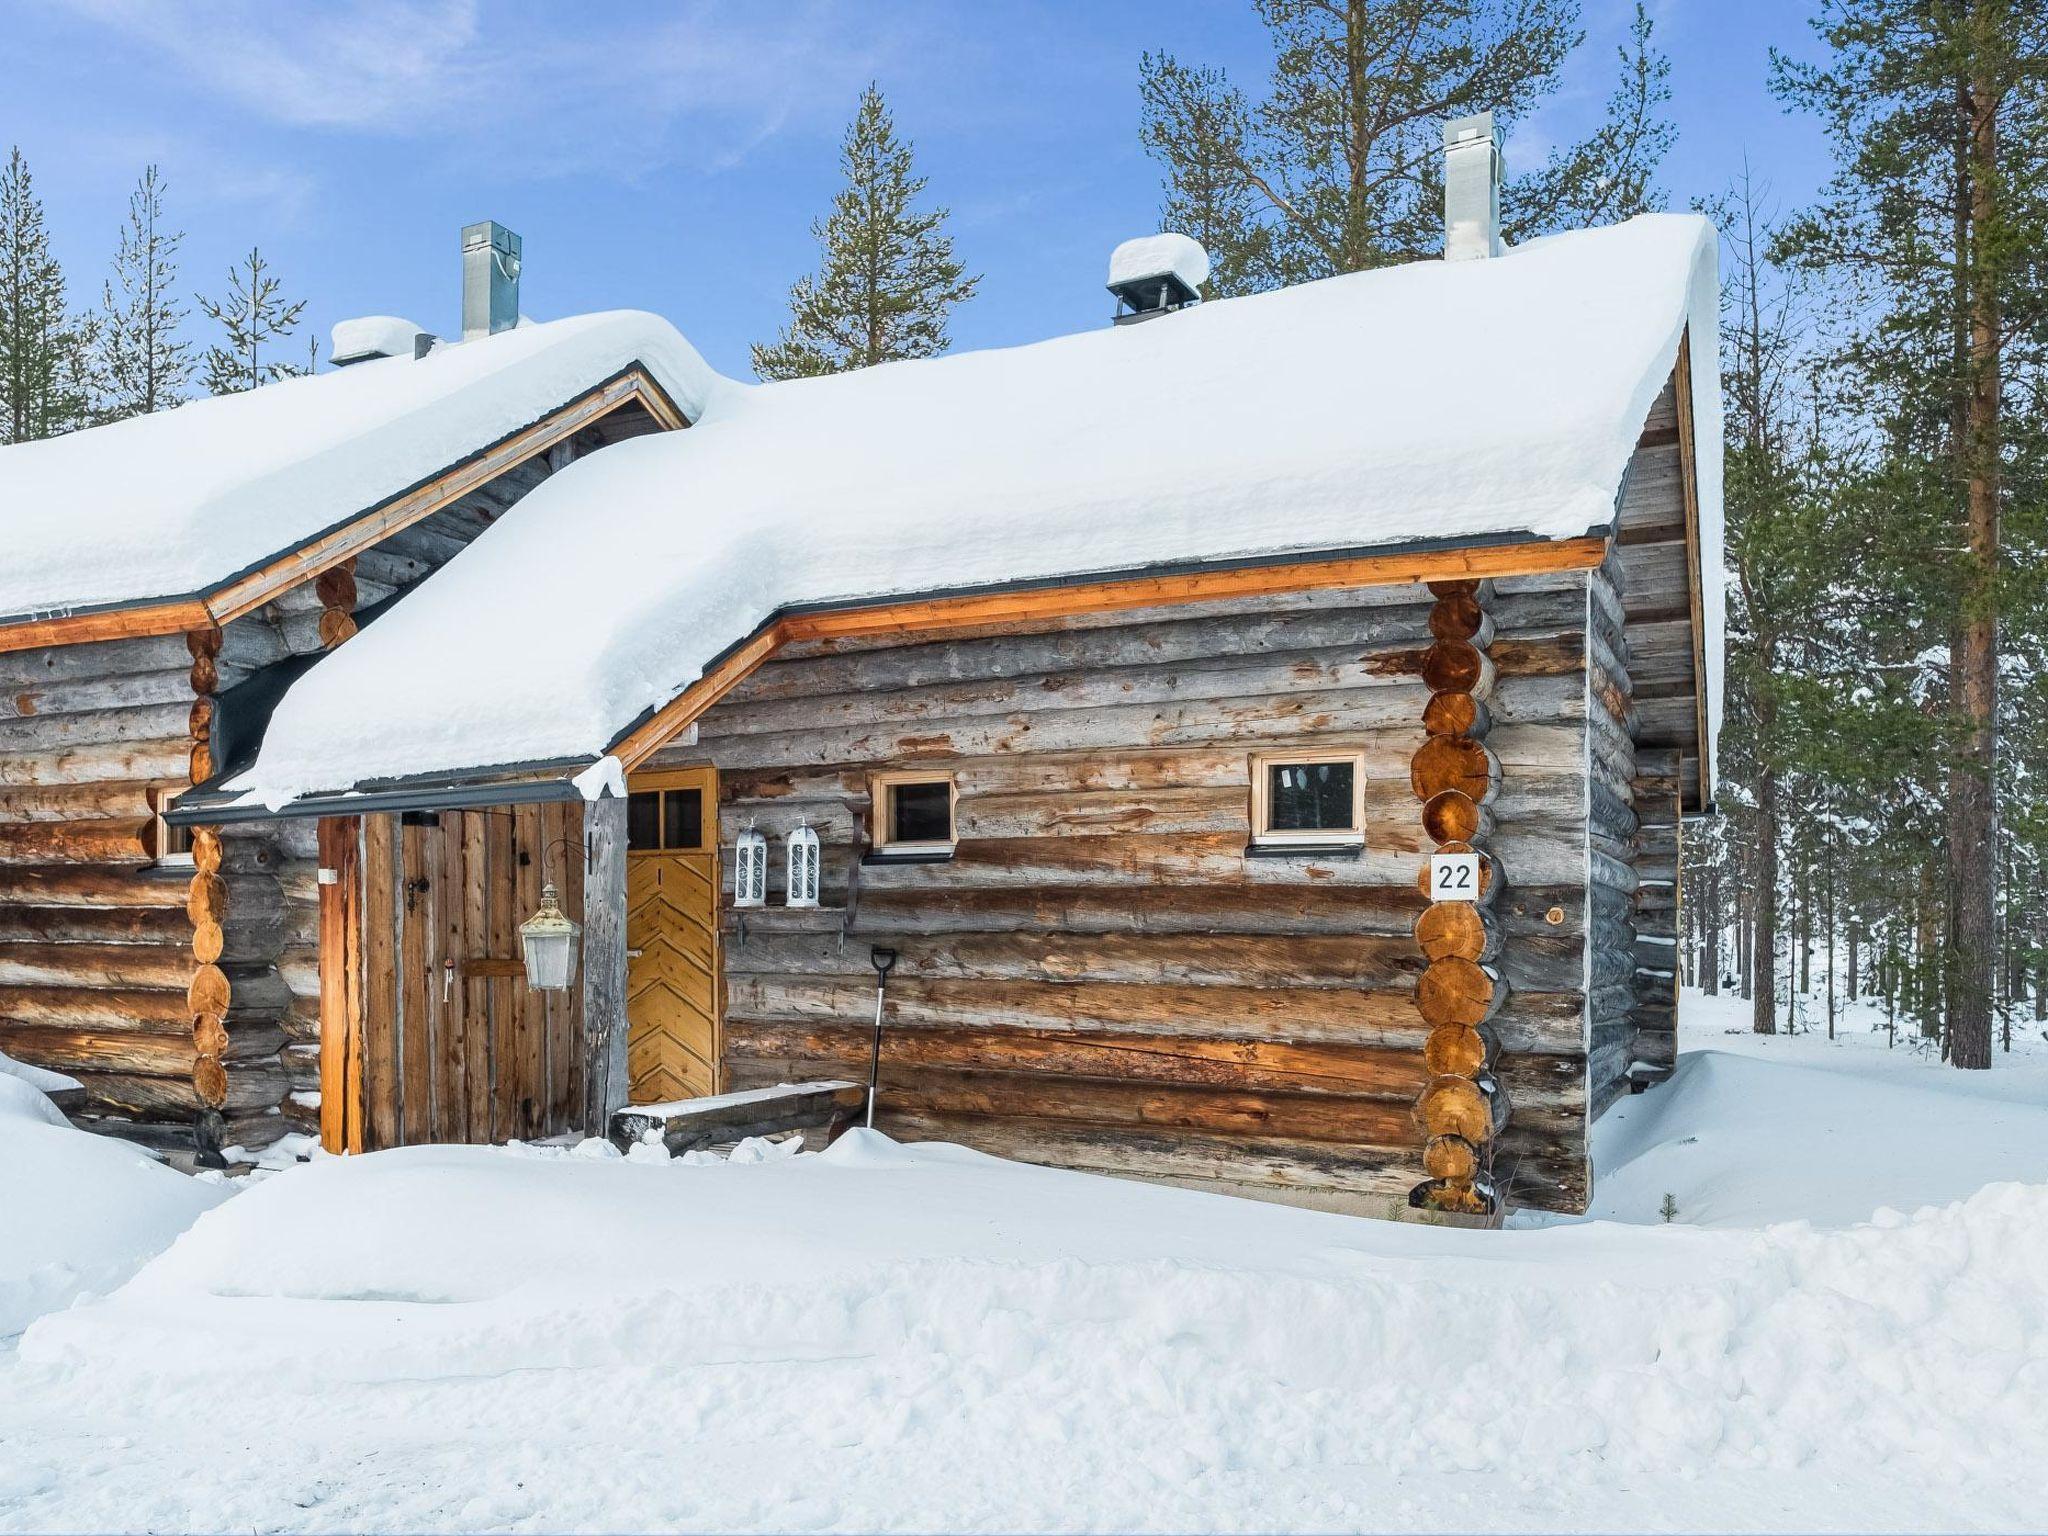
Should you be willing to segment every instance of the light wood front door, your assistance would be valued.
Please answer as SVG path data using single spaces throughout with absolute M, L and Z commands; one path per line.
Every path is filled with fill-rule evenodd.
M 717 1092 L 720 989 L 718 922 L 720 886 L 715 769 L 652 771 L 629 780 L 627 931 L 630 1095 L 635 1104 L 656 1103 Z

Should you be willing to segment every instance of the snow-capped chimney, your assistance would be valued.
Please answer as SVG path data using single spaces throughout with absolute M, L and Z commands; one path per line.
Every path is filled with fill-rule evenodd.
M 522 253 L 521 237 L 493 220 L 466 226 L 462 232 L 463 276 L 463 340 L 470 340 L 512 328 L 519 320 L 519 283 Z
M 1174 232 L 1123 241 L 1111 254 L 1107 286 L 1119 301 L 1114 323 L 1124 324 L 1146 319 L 1198 302 L 1200 286 L 1208 279 L 1210 263 L 1204 247 L 1190 237 Z
M 1500 255 L 1500 192 L 1502 180 L 1502 140 L 1490 110 L 1447 122 L 1443 129 L 1445 152 L 1444 181 L 1445 219 L 1444 259 L 1453 261 Z
M 411 321 L 396 316 L 365 316 L 337 322 L 331 329 L 330 362 L 337 367 L 384 357 L 418 357 L 434 341 L 433 335 Z

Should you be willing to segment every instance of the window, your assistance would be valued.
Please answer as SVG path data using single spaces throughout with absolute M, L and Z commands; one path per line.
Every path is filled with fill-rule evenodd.
M 873 812 L 872 841 L 875 852 L 887 855 L 950 855 L 956 843 L 955 816 L 956 789 L 951 777 L 914 772 L 894 772 L 874 775 L 871 782 Z
M 167 824 L 164 817 L 172 802 L 181 791 L 181 786 L 159 786 L 149 790 L 149 804 L 154 822 L 152 844 L 154 861 L 158 866 L 187 867 L 193 864 L 192 828 Z
M 1363 842 L 1363 754 L 1358 752 L 1258 754 L 1251 761 L 1254 842 L 1261 844 L 1357 844 Z
M 706 851 L 704 791 L 700 784 L 631 790 L 627 798 L 628 850 L 634 852 Z

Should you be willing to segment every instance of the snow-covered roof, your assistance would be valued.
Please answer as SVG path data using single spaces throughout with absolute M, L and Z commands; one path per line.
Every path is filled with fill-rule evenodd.
M 256 764 L 234 784 L 269 805 L 374 780 L 595 756 L 783 607 L 1142 569 L 1448 540 L 1575 537 L 1613 522 L 1623 471 L 1690 325 L 1711 689 L 1718 696 L 1720 488 L 1714 229 L 1698 216 L 1655 215 L 1527 244 L 1496 260 L 1414 263 L 1196 307 L 1141 326 L 1110 327 L 1029 346 L 889 365 L 831 377 L 716 390 L 691 430 L 619 443 L 541 485 L 423 588 L 311 670 L 278 706 Z
M 375 360 L 0 451 L 0 521 L 8 541 L 0 569 L 0 618 L 194 595 L 309 540 L 452 466 L 638 363 L 689 417 L 698 413 L 722 381 L 667 321 L 643 312 L 610 312 L 523 326 L 475 341 L 437 346 L 429 355 Z

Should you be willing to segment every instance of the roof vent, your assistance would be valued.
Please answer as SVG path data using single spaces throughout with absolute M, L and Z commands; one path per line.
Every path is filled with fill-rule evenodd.
M 522 238 L 493 220 L 466 226 L 462 232 L 463 276 L 463 340 L 469 340 L 514 328 L 519 320 L 519 283 L 522 260 Z
M 1445 260 L 1458 260 L 1498 256 L 1503 252 L 1500 237 L 1500 193 L 1502 182 L 1502 140 L 1491 110 L 1447 122 L 1443 130 L 1445 153 L 1444 178 Z
M 340 366 L 386 357 L 416 357 L 423 353 L 422 341 L 430 346 L 434 340 L 433 335 L 411 321 L 396 316 L 366 316 L 337 322 L 331 329 L 330 360 L 333 365 Z
M 1210 268 L 1208 254 L 1198 242 L 1183 234 L 1163 233 L 1129 240 L 1117 246 L 1111 255 L 1107 286 L 1119 301 L 1114 323 L 1125 324 L 1147 319 L 1199 302 L 1199 288 L 1208 279 Z

